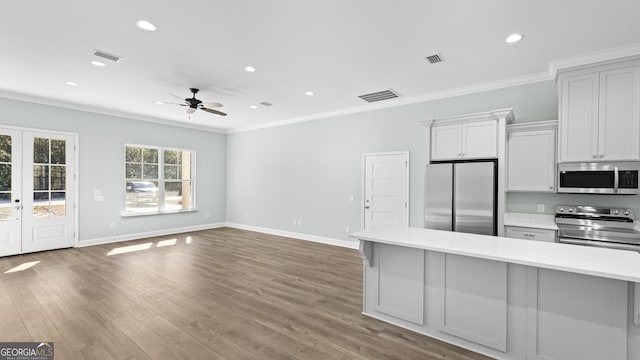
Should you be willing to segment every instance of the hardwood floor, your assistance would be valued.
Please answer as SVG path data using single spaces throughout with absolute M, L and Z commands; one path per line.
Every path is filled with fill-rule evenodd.
M 362 261 L 357 251 L 349 249 L 227 228 L 218 229 L 104 245 L 0 258 L 0 341 L 55 341 L 55 359 L 357 359 L 450 359 L 457 360 L 488 359 L 483 356 L 361 315 L 362 297 Z M 19 265 L 38 261 L 35 265 L 25 270 L 6 273 Z

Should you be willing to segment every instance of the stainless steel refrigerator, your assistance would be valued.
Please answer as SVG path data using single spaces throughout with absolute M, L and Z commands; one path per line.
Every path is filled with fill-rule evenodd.
M 497 161 L 474 161 L 468 162 L 433 163 L 426 166 L 425 187 L 425 228 L 478 234 L 497 235 L 496 207 L 497 199 Z

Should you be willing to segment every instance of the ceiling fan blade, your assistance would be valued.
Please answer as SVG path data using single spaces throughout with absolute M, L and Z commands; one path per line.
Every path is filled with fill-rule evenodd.
M 180 103 L 164 102 L 164 101 L 160 103 L 163 105 L 167 104 L 171 105 L 188 106 L 188 105 L 184 103 Z
M 214 102 L 204 102 L 202 103 L 203 107 L 210 108 L 210 109 L 213 108 L 221 107 L 224 106 L 220 103 Z
M 224 116 L 228 115 L 226 113 L 211 109 L 205 108 L 206 107 L 201 107 L 202 110 L 215 114 L 220 116 Z
M 185 99 L 181 97 L 171 93 L 168 93 L 168 95 L 178 99 L 182 101 L 186 100 Z

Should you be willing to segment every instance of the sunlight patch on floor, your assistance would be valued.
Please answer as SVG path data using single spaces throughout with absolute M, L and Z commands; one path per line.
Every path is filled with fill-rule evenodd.
M 26 270 L 34 266 L 39 263 L 41 262 L 39 261 L 35 261 L 31 262 L 27 262 L 17 266 L 5 272 L 5 274 L 17 272 L 21 271 Z
M 146 243 L 135 245 L 120 247 L 112 249 L 107 255 L 108 256 L 139 251 L 144 250 L 150 249 L 153 243 L 149 242 L 150 243 Z

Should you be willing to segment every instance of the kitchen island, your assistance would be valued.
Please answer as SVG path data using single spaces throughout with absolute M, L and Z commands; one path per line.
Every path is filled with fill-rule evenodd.
M 359 240 L 364 263 L 363 314 L 499 359 L 582 360 L 597 359 L 628 360 L 640 358 L 640 254 L 636 252 L 424 229 L 423 228 L 381 228 L 354 233 L 350 236 Z

